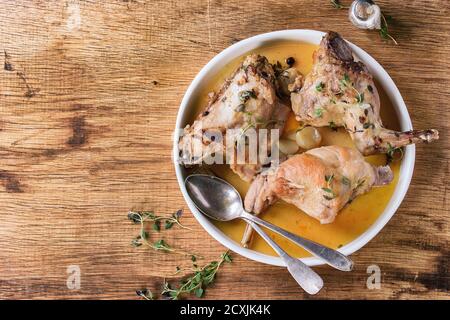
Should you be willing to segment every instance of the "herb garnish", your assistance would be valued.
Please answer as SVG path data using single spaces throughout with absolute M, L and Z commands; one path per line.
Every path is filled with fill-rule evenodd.
M 356 189 L 357 189 L 362 186 L 365 182 L 365 179 L 360 179 L 360 181 L 359 179 L 355 188 Z
M 317 92 L 321 92 L 325 85 L 323 82 L 319 82 L 316 86 L 315 89 Z
M 256 95 L 254 91 L 252 90 L 245 90 L 247 91 L 242 91 L 238 94 L 240 101 L 242 101 L 244 103 L 251 98 L 256 98 Z
M 214 282 L 216 274 L 223 263 L 233 261 L 228 251 L 222 254 L 219 261 L 213 261 L 207 264 L 201 268 L 195 268 L 194 273 L 190 276 L 181 281 L 177 288 L 170 285 L 166 280 L 164 283 L 163 290 L 161 294 L 169 298 L 169 299 L 176 300 L 182 297 L 183 294 L 189 294 L 193 293 L 199 298 L 203 297 L 205 293 L 207 287 Z
M 143 289 L 141 290 L 136 290 L 136 294 L 141 297 L 145 299 L 146 300 L 154 300 L 153 293 L 148 289 Z
M 316 108 L 314 111 L 314 115 L 319 118 L 322 117 L 324 109 L 323 111 L 323 108 Z
M 349 74 L 344 74 L 343 79 L 340 80 L 340 82 L 341 86 L 346 87 L 350 84 L 350 79 L 348 75 Z
M 140 224 L 140 231 L 139 235 L 135 238 L 131 242 L 134 247 L 138 247 L 145 245 L 157 251 L 169 252 L 176 253 L 184 255 L 192 256 L 193 254 L 184 251 L 173 247 L 168 244 L 165 240 L 161 239 L 154 242 L 149 241 L 150 236 L 146 229 L 146 224 L 149 222 L 153 222 L 152 229 L 158 232 L 161 230 L 161 221 L 165 222 L 164 229 L 170 229 L 175 224 L 179 225 L 182 228 L 191 230 L 191 229 L 181 224 L 179 220 L 182 214 L 182 210 L 179 210 L 170 216 L 159 216 L 155 215 L 152 211 L 130 211 L 127 218 L 136 224 Z
M 364 93 L 360 93 L 358 92 L 356 99 L 356 101 L 360 104 L 362 104 L 364 100 Z
M 329 188 L 323 188 L 321 189 L 327 193 L 328 194 L 323 195 L 323 197 L 327 200 L 331 200 L 335 198 L 336 196 L 333 191 Z
M 389 35 L 388 26 L 388 21 L 389 23 L 392 19 L 392 17 L 390 16 L 385 16 L 382 12 L 381 14 L 381 27 L 379 31 L 380 36 L 384 39 L 388 40 L 388 39 L 392 40 L 395 45 L 398 45 L 398 43 L 394 37 L 390 34 Z
M 172 300 L 178 299 L 184 294 L 194 293 L 199 298 L 203 297 L 207 286 L 214 282 L 216 274 L 223 263 L 233 261 L 228 250 L 222 254 L 219 261 L 213 261 L 200 268 L 196 264 L 198 256 L 169 246 L 163 239 L 158 240 L 152 243 L 148 241 L 149 237 L 149 232 L 145 231 L 146 222 L 153 222 L 152 228 L 159 232 L 161 229 L 161 222 L 164 221 L 164 229 L 170 229 L 175 224 L 186 229 L 191 229 L 181 224 L 179 220 L 182 214 L 182 210 L 180 210 L 169 216 L 157 216 L 151 211 L 131 211 L 127 214 L 129 219 L 136 224 L 140 224 L 141 228 L 139 236 L 132 241 L 132 244 L 137 247 L 142 245 L 146 245 L 158 251 L 177 253 L 190 256 L 192 262 L 193 274 L 181 281 L 177 287 L 172 287 L 165 279 L 161 295 L 165 296 Z M 136 294 L 140 297 L 146 300 L 154 300 L 154 294 L 146 288 L 141 290 L 137 290 Z M 176 265 L 176 275 L 182 271 L 180 267 Z
M 331 185 L 334 178 L 334 174 L 330 174 L 332 175 L 325 175 L 325 179 L 327 186 L 328 187 L 322 187 L 322 190 L 328 193 L 322 196 L 327 200 L 331 200 L 335 198 L 336 196 L 334 192 L 331 188 Z
M 325 175 L 325 181 L 326 181 L 328 185 L 330 185 L 334 177 L 334 174 L 330 175 Z
M 362 104 L 364 101 L 364 93 L 360 93 L 353 85 L 353 81 L 352 83 L 348 74 L 344 74 L 343 79 L 340 80 L 340 89 L 342 94 L 347 88 L 348 88 L 352 89 L 356 94 L 356 98 L 355 98 L 357 103 Z
M 336 125 L 333 121 L 330 121 L 329 124 L 329 128 L 334 131 L 337 131 L 338 129 Z
M 156 224 L 160 224 L 161 220 L 165 222 L 165 229 L 169 229 L 175 224 L 179 225 L 182 228 L 191 230 L 190 228 L 183 225 L 179 221 L 183 213 L 182 209 L 175 211 L 171 216 L 159 216 L 155 215 L 153 211 L 130 211 L 128 214 L 128 218 L 135 223 L 146 222 L 152 221 Z
M 342 176 L 341 180 L 343 184 L 349 186 L 351 183 L 350 179 L 344 176 Z
M 350 7 L 343 6 L 340 2 L 340 0 L 331 0 L 331 4 L 337 9 L 345 9 Z
M 403 149 L 399 147 L 393 147 L 389 142 L 388 144 L 388 148 L 386 154 L 387 160 L 387 164 L 389 164 L 395 159 L 399 159 L 399 160 L 403 158 Z M 394 156 L 397 154 L 401 155 L 397 157 Z

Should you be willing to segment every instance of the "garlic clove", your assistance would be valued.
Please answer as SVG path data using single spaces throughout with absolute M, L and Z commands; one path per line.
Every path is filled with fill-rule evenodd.
M 381 11 L 380 7 L 370 0 L 357 0 L 352 3 L 349 9 L 349 18 L 352 23 L 357 27 L 363 29 L 381 29 Z
M 283 154 L 290 155 L 297 153 L 297 152 L 299 149 L 299 147 L 295 141 L 293 141 L 285 139 L 280 139 L 278 145 L 279 149 Z

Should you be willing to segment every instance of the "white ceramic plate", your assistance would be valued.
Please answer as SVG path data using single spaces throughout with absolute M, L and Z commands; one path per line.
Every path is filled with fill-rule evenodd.
M 300 41 L 315 44 L 319 44 L 325 32 L 302 29 L 300 30 L 286 30 L 267 33 L 248 38 L 232 45 L 217 55 L 205 66 L 201 70 L 189 86 L 182 100 L 177 117 L 176 128 L 184 128 L 191 114 L 191 98 L 196 96 L 200 92 L 202 84 L 212 80 L 215 75 L 228 63 L 248 52 L 263 46 L 268 42 L 283 40 Z M 401 203 L 408 189 L 414 168 L 415 156 L 415 145 L 408 145 L 401 163 L 399 180 L 393 195 L 384 211 L 372 226 L 356 239 L 338 250 L 346 255 L 350 255 L 368 243 L 386 224 L 394 214 Z M 174 161 L 177 179 L 181 190 L 190 210 L 201 225 L 212 237 L 231 250 L 250 259 L 272 265 L 285 266 L 280 257 L 274 257 L 241 247 L 240 244 L 231 239 L 219 229 L 197 209 L 187 193 L 184 183 L 186 172 L 184 168 Z M 365 51 L 353 44 L 349 43 L 357 59 L 363 61 L 373 75 L 381 85 L 392 102 L 399 120 L 402 131 L 412 130 L 412 124 L 406 106 L 398 89 L 391 78 L 381 65 Z M 322 265 L 322 261 L 314 257 L 300 259 L 309 266 Z M 175 135 L 173 159 L 176 159 L 178 136 Z

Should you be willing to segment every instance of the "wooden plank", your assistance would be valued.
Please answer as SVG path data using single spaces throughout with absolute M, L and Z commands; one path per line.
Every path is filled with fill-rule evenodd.
M 449 3 L 445 1 L 378 1 L 382 8 L 393 17 L 392 32 L 401 45 L 397 46 L 382 42 L 376 32 L 357 30 L 347 21 L 346 12 L 333 9 L 326 1 L 297 1 L 293 3 L 257 0 L 245 5 L 238 1 L 193 0 L 189 1 L 2 1 L 0 8 L 1 50 L 5 52 L 7 67 L 0 71 L 0 249 L 0 298 L 110 298 L 114 299 L 135 298 L 134 291 L 145 286 L 157 291 L 163 276 L 171 278 L 176 265 L 189 266 L 190 262 L 184 257 L 131 248 L 130 241 L 138 231 L 125 217 L 130 208 L 153 209 L 159 213 L 169 213 L 185 207 L 184 223 L 194 230 L 169 230 L 166 240 L 199 253 L 207 260 L 216 258 L 224 249 L 202 229 L 188 211 L 178 188 L 171 159 L 171 135 L 181 98 L 193 77 L 213 56 L 234 42 L 259 33 L 282 29 L 306 28 L 321 30 L 335 30 L 373 55 L 388 71 L 405 97 L 415 128 L 437 127 L 443 137 L 435 144 L 417 146 L 417 158 L 413 181 L 406 198 L 395 216 L 377 237 L 355 255 L 356 268 L 355 272 L 343 274 L 326 267 L 317 268 L 326 283 L 325 289 L 315 298 L 333 299 L 416 298 L 449 298 L 449 205 L 448 186 L 450 147 L 448 136 L 450 118 L 445 109 L 450 97 Z M 303 294 L 285 270 L 260 264 L 235 255 L 234 263 L 225 267 L 216 284 L 208 293 L 207 298 L 301 299 L 312 298 Z M 382 272 L 381 290 L 366 289 L 367 266 L 378 264 Z M 76 264 L 81 268 L 81 289 L 69 290 L 66 285 L 67 267 Z

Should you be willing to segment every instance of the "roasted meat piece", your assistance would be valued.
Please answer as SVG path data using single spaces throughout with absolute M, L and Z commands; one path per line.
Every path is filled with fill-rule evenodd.
M 268 153 L 266 158 L 258 156 L 257 161 L 250 161 L 248 151 L 245 155 L 245 163 L 233 160 L 237 154 L 236 149 L 247 131 L 255 130 L 257 135 L 260 129 L 282 129 L 290 109 L 276 96 L 276 80 L 273 68 L 266 58 L 255 53 L 246 57 L 242 64 L 222 86 L 220 90 L 212 96 L 208 104 L 192 125 L 187 125 L 179 142 L 179 161 L 186 166 L 211 162 L 211 156 L 215 159 L 229 155 L 232 160 L 230 166 L 243 180 L 250 181 L 261 171 L 263 165 L 270 162 L 270 153 L 272 142 L 268 133 L 266 141 Z
M 350 148 L 335 146 L 327 146 L 310 150 L 304 153 L 293 156 L 277 167 L 266 171 L 261 174 L 253 181 L 245 198 L 245 209 L 249 212 L 259 214 L 276 200 L 281 199 L 296 206 L 307 214 L 324 224 L 333 222 L 339 211 L 347 204 L 357 196 L 367 192 L 374 186 L 386 185 L 393 180 L 393 174 L 389 166 L 375 167 L 368 163 L 358 151 Z M 243 241 L 243 245 L 248 242 L 251 229 L 248 225 Z
M 388 153 L 397 148 L 410 144 L 420 142 L 430 142 L 438 138 L 438 131 L 433 129 L 398 132 L 384 128 L 380 116 L 380 99 L 371 74 L 362 62 L 354 60 L 353 54 L 348 44 L 336 32 L 328 32 L 321 41 L 319 49 L 314 53 L 312 70 L 306 77 L 300 90 L 291 94 L 292 108 L 299 121 L 317 127 L 327 126 L 331 125 L 345 127 L 350 134 L 358 150 L 365 155 L 380 153 Z

